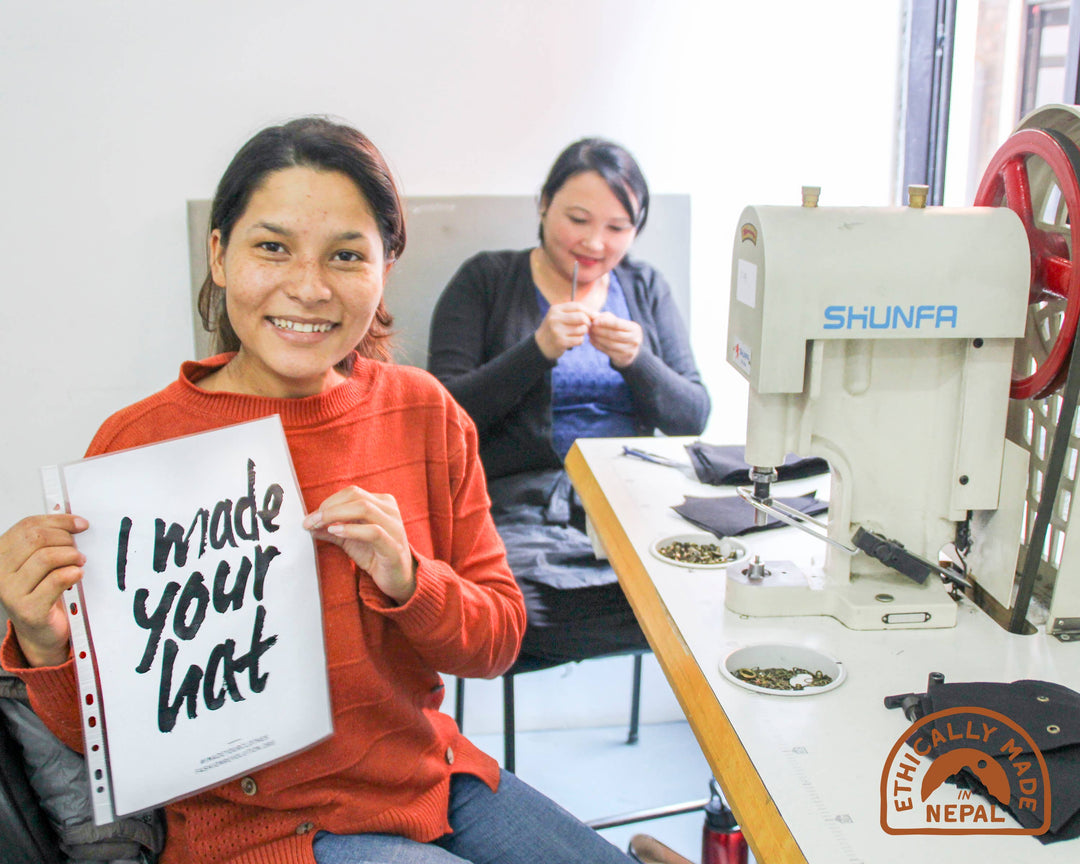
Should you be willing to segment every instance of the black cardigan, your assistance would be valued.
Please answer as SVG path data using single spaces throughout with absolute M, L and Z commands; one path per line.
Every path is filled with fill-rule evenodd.
M 428 367 L 472 417 L 480 433 L 480 454 L 489 479 L 519 472 L 562 467 L 552 444 L 551 370 L 555 364 L 543 355 L 533 335 L 543 319 L 529 265 L 529 250 L 479 253 L 463 264 L 442 293 L 433 313 L 429 339 Z M 630 389 L 640 435 L 652 435 L 655 429 L 670 435 L 696 435 L 702 432 L 710 411 L 710 400 L 694 361 L 685 327 L 664 278 L 649 265 L 625 259 L 614 269 L 625 294 L 630 317 L 645 331 L 641 350 L 631 365 L 619 370 Z

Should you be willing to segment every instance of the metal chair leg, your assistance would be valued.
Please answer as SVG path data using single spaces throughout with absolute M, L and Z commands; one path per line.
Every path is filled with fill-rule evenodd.
M 515 773 L 515 726 L 514 703 L 514 675 L 503 675 L 504 742 L 504 768 L 511 773 Z
M 640 712 L 641 679 L 642 673 L 642 654 L 637 652 L 634 656 L 631 714 L 627 744 L 635 744 L 638 740 Z
M 459 730 L 463 732 L 464 710 L 465 682 L 463 678 L 457 677 L 455 680 L 455 701 L 454 718 Z
M 614 816 L 597 819 L 586 822 L 589 827 L 599 830 L 656 819 L 663 818 L 703 810 L 710 800 L 706 798 L 687 802 L 620 814 Z
M 504 674 L 502 678 L 503 682 L 504 755 L 503 768 L 512 773 L 516 772 L 515 706 L 514 674 Z M 639 737 L 642 666 L 642 651 L 633 654 L 633 668 L 631 710 L 627 744 L 635 744 Z M 457 705 L 454 713 L 460 729 L 463 715 L 464 693 L 464 682 L 457 678 Z M 537 671 L 532 668 L 524 671 Z

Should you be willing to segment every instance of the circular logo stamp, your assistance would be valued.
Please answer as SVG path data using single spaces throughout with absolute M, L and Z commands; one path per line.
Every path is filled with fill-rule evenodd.
M 999 712 L 976 707 L 960 707 L 931 713 L 912 724 L 896 742 L 885 763 L 881 778 L 881 826 L 888 834 L 1043 834 L 1049 827 L 1051 815 L 1048 771 L 1043 755 L 1029 734 L 1018 724 Z

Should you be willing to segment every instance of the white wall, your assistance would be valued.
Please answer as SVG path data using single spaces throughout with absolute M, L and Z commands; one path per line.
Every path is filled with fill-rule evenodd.
M 744 386 L 723 360 L 731 243 L 739 212 L 747 203 L 797 203 L 801 184 L 822 185 L 822 204 L 890 204 L 902 0 L 779 0 L 745 3 L 732 0 L 390 0 L 296 0 L 152 2 L 148 0 L 5 0 L 0 38 L 0 159 L 2 279 L 0 393 L 0 530 L 40 506 L 37 467 L 80 456 L 97 426 L 110 412 L 165 385 L 192 351 L 184 201 L 209 196 L 233 151 L 259 127 L 304 113 L 330 113 L 365 130 L 389 156 L 407 194 L 535 193 L 558 149 L 585 133 L 615 137 L 635 152 L 655 190 L 693 195 L 693 340 L 716 405 L 708 440 L 740 441 L 745 427 Z

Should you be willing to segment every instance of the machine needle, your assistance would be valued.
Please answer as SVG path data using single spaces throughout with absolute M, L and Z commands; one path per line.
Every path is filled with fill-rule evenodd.
M 578 279 L 578 269 L 579 265 L 577 261 L 575 261 L 574 265 L 570 298 L 573 303 L 576 298 L 576 291 Z

